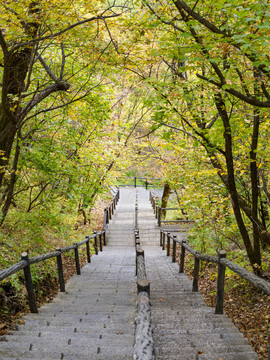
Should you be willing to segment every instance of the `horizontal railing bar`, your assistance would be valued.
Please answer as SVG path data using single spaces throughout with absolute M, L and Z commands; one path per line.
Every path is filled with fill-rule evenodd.
M 59 255 L 59 251 L 54 251 L 56 252 L 49 253 L 42 255 L 37 256 L 35 257 L 29 258 L 29 263 L 30 265 L 33 264 L 41 262 L 47 260 L 51 258 L 56 257 Z
M 180 210 L 183 208 L 162 208 L 162 207 L 159 209 L 164 210 Z
M 61 248 L 61 253 L 63 253 L 67 252 L 71 250 L 74 250 L 77 246 L 77 244 L 73 244 L 73 245 L 63 248 Z
M 21 270 L 28 265 L 27 261 L 23 260 L 19 262 L 0 272 L 0 281 L 1 281 L 10 276 Z
M 210 262 L 218 264 L 220 263 L 228 268 L 237 274 L 242 278 L 246 280 L 252 284 L 257 288 L 263 291 L 268 295 L 270 295 L 270 283 L 238 265 L 231 261 L 225 258 L 218 259 L 218 257 L 207 255 L 201 254 L 197 251 L 196 251 L 184 242 L 183 241 L 172 236 L 169 231 L 160 230 L 162 231 L 160 232 L 166 234 L 168 238 L 172 239 L 183 246 L 186 250 L 199 260 L 207 262 Z
M 162 231 L 166 233 L 167 232 L 171 233 L 172 232 L 185 232 L 188 230 L 184 229 L 165 229 Z
M 227 267 L 231 270 L 236 273 L 242 278 L 243 278 L 251 283 L 256 287 L 261 289 L 263 291 L 269 295 L 270 295 L 270 283 L 247 270 L 243 268 L 231 261 L 225 258 L 220 259 L 220 263 Z
M 194 220 L 162 220 L 159 222 L 163 223 L 176 222 L 194 222 Z
M 77 243 L 78 247 L 79 247 L 84 244 L 88 241 L 89 241 L 90 237 L 87 236 L 85 239 L 80 242 Z
M 27 266 L 27 262 L 25 261 L 21 261 L 4 270 L 0 272 L 0 281 L 1 281 L 10 276 L 14 274 L 22 269 L 26 266 Z M 48 260 L 48 259 L 56 257 L 59 255 L 59 251 L 55 251 L 55 252 L 48 253 L 41 255 L 35 257 L 29 258 L 29 263 L 30 265 L 44 261 Z M 63 253 L 73 250 L 77 247 L 78 247 L 84 244 L 89 240 L 98 236 L 102 235 L 106 232 L 104 230 L 92 235 L 80 242 L 64 248 L 60 248 L 60 252 Z

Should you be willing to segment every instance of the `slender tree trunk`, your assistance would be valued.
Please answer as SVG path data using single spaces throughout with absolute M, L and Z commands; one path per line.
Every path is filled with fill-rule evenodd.
M 6 114 L 1 104 L 0 105 L 0 189 L 1 189 L 5 175 L 5 170 L 8 165 L 11 152 L 17 131 L 16 124 L 12 123 L 9 118 Z
M 0 226 L 3 223 L 6 217 L 13 199 L 14 188 L 16 181 L 17 177 L 16 173 L 18 166 L 18 162 L 21 148 L 20 150 L 19 140 L 17 140 L 17 142 L 14 159 L 11 173 L 9 183 L 7 187 L 3 196 L 3 200 L 5 199 L 2 209 L 2 214 L 0 222 Z
M 236 186 L 234 174 L 234 165 L 232 149 L 232 130 L 230 125 L 230 121 L 226 110 L 226 106 L 221 94 L 215 94 L 215 100 L 216 106 L 222 120 L 224 128 L 225 151 L 226 157 L 226 162 L 228 181 L 228 190 L 230 194 L 234 212 L 237 223 L 247 252 L 248 257 L 253 268 L 254 273 L 261 275 L 261 270 L 258 263 L 259 258 L 257 258 L 251 243 L 249 235 L 243 220 L 238 200 L 238 196 Z
M 252 217 L 257 220 L 258 214 L 258 200 L 259 196 L 258 187 L 258 180 L 257 161 L 256 163 L 257 157 L 256 153 L 258 142 L 259 130 L 260 116 L 258 110 L 255 110 L 253 120 L 253 132 L 251 145 L 250 158 L 250 176 L 251 180 L 252 198 Z M 260 235 L 257 222 L 253 221 L 252 223 L 253 229 L 253 243 L 254 253 L 258 266 L 261 267 L 261 260 L 260 239 Z
M 171 193 L 171 189 L 169 184 L 166 182 L 163 189 L 163 193 L 161 201 L 161 208 L 166 208 L 167 206 L 168 200 Z M 162 210 L 161 213 L 161 218 L 164 219 L 166 218 L 166 210 Z

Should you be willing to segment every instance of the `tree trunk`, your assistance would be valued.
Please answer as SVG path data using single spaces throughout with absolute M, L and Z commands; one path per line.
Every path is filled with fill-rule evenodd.
M 231 196 L 231 200 L 233 207 L 234 214 L 246 249 L 249 260 L 252 266 L 253 270 L 257 275 L 261 275 L 261 269 L 260 267 L 261 259 L 257 257 L 251 243 L 250 238 L 243 219 L 240 208 L 238 200 L 238 196 L 235 181 L 234 163 L 233 159 L 232 146 L 232 130 L 230 125 L 230 121 L 226 110 L 226 106 L 221 94 L 215 94 L 215 100 L 216 106 L 222 120 L 224 128 L 225 151 L 226 157 L 226 163 L 228 178 L 228 190 Z
M 161 208 L 166 208 L 167 206 L 168 200 L 171 193 L 171 189 L 169 184 L 166 182 L 163 189 L 163 193 L 161 201 Z M 161 219 L 163 219 L 163 221 L 166 217 L 166 210 L 162 210 L 161 213 Z

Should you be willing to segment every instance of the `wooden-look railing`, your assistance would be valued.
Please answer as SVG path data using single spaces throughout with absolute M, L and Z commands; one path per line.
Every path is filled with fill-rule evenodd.
M 151 187 L 159 187 L 160 185 L 160 181 L 163 179 L 154 178 L 140 177 L 134 176 L 136 177 L 121 177 L 117 178 L 118 185 L 120 183 L 122 184 L 118 186 L 131 186 L 136 188 L 139 187 L 145 187 L 146 190 L 150 188 Z
M 192 223 L 195 221 L 186 219 L 180 220 L 163 220 L 161 219 L 162 211 L 180 210 L 182 208 L 162 208 L 162 207 L 158 205 L 158 198 L 154 197 L 150 190 L 149 195 L 149 199 L 153 208 L 155 216 L 158 222 L 158 226 L 161 226 L 162 223 Z
M 210 262 L 218 264 L 217 293 L 215 314 L 223 314 L 224 293 L 225 275 L 226 268 L 228 268 L 250 283 L 258 289 L 263 291 L 268 295 L 270 295 L 270 283 L 234 263 L 226 258 L 226 251 L 222 250 L 219 253 L 218 257 L 200 254 L 187 244 L 185 240 L 179 240 L 174 234 L 173 236 L 166 230 L 161 229 L 160 234 L 160 245 L 162 249 L 167 251 L 167 256 L 172 255 L 172 262 L 176 262 L 176 247 L 178 243 L 181 247 L 180 258 L 179 273 L 184 273 L 185 253 L 187 251 L 194 256 L 193 286 L 192 290 L 196 292 L 198 291 L 199 275 L 199 269 L 200 261 Z
M 110 220 L 111 220 L 112 216 L 114 213 L 115 209 L 120 197 L 120 192 L 118 188 L 112 200 L 108 206 L 104 210 L 104 230 L 106 231 L 108 225 Z
M 21 261 L 10 267 L 1 271 L 0 274 L 0 282 L 21 270 L 24 270 L 25 284 L 28 295 L 29 306 L 32 313 L 38 313 L 31 273 L 31 265 L 45 261 L 52 258 L 56 258 L 57 263 L 58 277 L 60 288 L 60 292 L 65 292 L 65 286 L 63 270 L 62 255 L 64 253 L 74 250 L 74 254 L 76 267 L 76 271 L 77 275 L 81 275 L 79 255 L 79 247 L 85 244 L 86 248 L 87 262 L 91 263 L 91 257 L 90 240 L 93 240 L 93 246 L 95 254 L 98 255 L 98 250 L 103 251 L 103 245 L 106 245 L 106 229 L 109 221 L 119 199 L 119 189 L 114 196 L 112 201 L 105 210 L 104 223 L 104 229 L 99 232 L 94 232 L 94 234 L 90 236 L 86 236 L 82 241 L 63 248 L 58 248 L 53 252 L 29 258 L 28 253 L 24 251 L 21 256 Z
M 154 349 L 153 330 L 151 318 L 150 303 L 150 283 L 147 277 L 146 273 L 144 251 L 141 247 L 140 243 L 140 239 L 138 225 L 138 204 L 137 195 L 136 193 L 135 216 L 135 224 L 134 235 L 136 255 L 136 265 L 137 287 L 137 306 L 135 320 L 136 329 L 135 334 L 135 342 L 133 352 L 133 358 L 139 360 L 155 360 Z

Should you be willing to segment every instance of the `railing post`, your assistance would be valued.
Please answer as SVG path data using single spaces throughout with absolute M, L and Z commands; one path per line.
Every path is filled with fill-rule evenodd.
M 160 229 L 160 247 L 162 247 L 162 241 L 163 235 L 163 231 L 164 230 Z
M 63 270 L 62 257 L 61 252 L 61 248 L 56 248 L 56 251 L 60 253 L 58 254 L 57 259 L 57 263 L 58 273 L 58 277 L 60 288 L 60 292 L 65 292 L 65 286 Z
M 170 234 L 168 231 L 167 236 L 167 256 L 171 255 L 170 254 Z
M 21 255 L 21 259 L 27 262 L 28 263 L 27 266 L 23 269 L 24 271 L 25 283 L 28 294 L 28 298 L 29 302 L 30 310 L 32 313 L 38 313 L 34 291 L 32 279 L 31 274 L 30 265 L 28 256 L 27 252 L 23 252 Z
M 108 209 L 109 211 L 109 220 L 113 219 L 112 218 L 112 215 L 111 206 L 110 204 Z
M 165 250 L 165 240 L 166 234 L 163 228 L 163 235 L 162 246 L 162 250 Z
M 102 238 L 102 233 L 100 233 L 99 236 L 100 250 L 101 251 L 103 251 Z
M 105 208 L 104 210 L 104 227 L 106 227 L 107 223 L 107 213 Z
M 193 281 L 193 285 L 192 290 L 194 292 L 198 292 L 199 273 L 199 269 L 200 263 L 199 259 L 195 256 L 194 263 Z
M 158 203 L 156 199 L 155 201 L 155 212 L 156 220 L 158 217 Z
M 176 237 L 178 236 L 174 235 L 173 236 L 173 242 L 172 257 L 172 261 L 173 263 L 176 262 Z
M 109 224 L 109 219 L 108 208 L 105 209 L 106 215 L 106 224 Z
M 106 246 L 106 230 L 104 227 L 103 232 L 104 230 L 103 237 L 104 246 Z
M 182 245 L 186 243 L 186 241 L 184 240 L 182 240 L 181 250 L 180 261 L 179 269 L 179 273 L 184 273 L 184 269 L 185 257 L 185 250 L 186 250 L 184 246 Z
M 145 183 L 146 191 L 148 187 L 148 184 L 147 179 Z
M 150 297 L 150 282 L 146 279 L 142 279 L 144 280 L 139 280 L 137 283 L 137 293 L 144 292 L 146 292 Z
M 81 275 L 80 266 L 79 257 L 78 246 L 79 245 L 75 244 L 76 246 L 74 250 L 75 254 L 75 258 L 76 268 L 77 275 Z
M 136 189 L 136 177 L 134 177 L 134 186 Z
M 87 261 L 89 263 L 91 263 L 90 247 L 89 242 L 89 236 L 86 236 L 87 239 L 86 244 Z
M 160 228 L 161 224 L 161 207 L 158 207 L 158 225 Z
M 218 267 L 218 272 L 217 287 L 216 306 L 215 310 L 215 314 L 223 314 L 224 293 L 225 273 L 226 267 L 219 262 Z M 226 251 L 224 250 L 220 250 L 219 253 L 219 260 L 223 258 L 226 258 Z
M 94 244 L 95 254 L 98 255 L 98 248 L 97 237 L 97 233 L 95 230 L 94 235 Z
M 114 203 L 112 200 L 111 207 L 111 212 L 113 216 L 114 214 Z
M 138 207 L 136 203 L 135 208 L 135 228 L 137 231 L 138 227 Z

